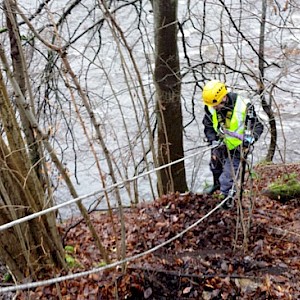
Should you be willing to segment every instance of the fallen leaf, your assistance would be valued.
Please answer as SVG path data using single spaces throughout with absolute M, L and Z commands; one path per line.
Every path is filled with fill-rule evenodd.
M 184 294 L 186 294 L 190 293 L 191 289 L 193 288 L 191 287 L 188 287 L 184 288 L 184 289 L 182 293 Z

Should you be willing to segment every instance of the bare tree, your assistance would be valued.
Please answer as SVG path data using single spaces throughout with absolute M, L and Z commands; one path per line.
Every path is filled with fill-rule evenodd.
M 264 83 L 265 77 L 265 54 L 264 56 L 265 50 L 265 29 L 266 23 L 267 1 L 263 0 L 262 3 L 262 8 L 261 19 L 260 30 L 259 53 L 259 61 L 258 65 L 259 69 L 259 73 L 260 75 L 258 84 L 259 84 L 258 92 L 260 96 L 261 100 L 262 106 L 269 119 L 270 131 L 271 138 L 268 151 L 266 157 L 266 162 L 270 162 L 273 160 L 276 148 L 277 140 L 277 136 L 276 121 L 274 113 L 272 107 L 272 103 L 273 97 L 270 93 L 270 100 L 268 104 L 266 97 L 266 88 Z
M 153 5 L 155 33 L 155 72 L 154 77 L 156 90 L 158 133 L 158 158 L 160 167 L 170 163 L 184 157 L 183 146 L 183 132 L 181 100 L 181 80 L 177 41 L 177 34 L 178 30 L 177 19 L 177 1 L 158 1 L 154 0 Z M 187 187 L 184 161 L 170 166 L 161 171 L 162 191 L 164 193 L 178 191 L 183 192 L 187 191 Z
M 10 43 L 11 51 L 10 50 L 14 74 L 22 93 L 25 97 L 29 99 L 30 108 L 34 113 L 35 106 L 29 79 L 26 62 L 22 48 L 20 35 L 18 26 L 17 25 L 17 21 L 15 9 L 15 1 L 4 1 L 4 8 L 6 19 L 7 27 L 9 34 L 9 39 Z M 45 181 L 47 177 L 42 174 L 46 174 L 43 171 L 42 165 L 45 161 L 41 159 L 40 146 L 40 142 L 36 140 L 33 128 L 31 127 L 30 123 L 22 111 L 23 110 L 19 110 L 23 130 L 29 150 L 29 154 L 31 158 L 33 165 L 40 180 L 44 180 Z
M 0 73 L 0 115 L 3 132 L 0 138 L 0 162 L 1 166 L 0 195 L 0 204 L 1 210 L 0 223 L 4 224 L 48 207 L 52 203 L 51 198 L 48 198 L 44 191 L 42 183 L 38 178 L 29 156 L 26 150 L 26 144 L 22 137 L 22 132 L 17 122 L 2 75 Z M 56 267 L 62 268 L 66 266 L 64 259 L 64 253 L 57 229 L 55 218 L 55 214 L 51 213 L 41 218 L 17 225 L 13 228 L 0 232 L 0 255 L 1 261 L 5 262 L 12 274 L 15 276 L 16 280 L 20 281 L 27 277 L 36 278 L 43 274 L 52 270 Z M 3 49 L 0 49 L 1 55 L 3 59 Z

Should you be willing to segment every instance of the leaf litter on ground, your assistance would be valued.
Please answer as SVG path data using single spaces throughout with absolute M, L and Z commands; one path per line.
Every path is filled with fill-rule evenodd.
M 18 293 L 17 299 L 197 299 L 300 299 L 300 211 L 299 200 L 295 199 L 283 204 L 260 195 L 260 191 L 284 174 L 294 172 L 300 177 L 300 164 L 288 165 L 260 165 L 255 167 L 256 177 L 252 183 L 248 179 L 242 201 L 243 217 L 236 208 L 228 210 L 218 210 L 198 225 L 179 238 L 154 252 L 128 263 L 124 272 L 120 267 L 50 286 L 40 287 L 30 291 Z M 218 197 L 188 193 L 183 195 L 176 193 L 160 197 L 151 203 L 144 203 L 125 212 L 127 257 L 143 252 L 166 241 L 197 221 L 219 203 Z M 79 272 L 103 265 L 103 259 L 96 248 L 85 222 L 78 222 L 78 226 L 72 227 L 74 220 L 59 226 L 66 246 L 71 246 L 73 250 L 71 254 L 78 263 L 72 270 L 73 273 Z M 114 233 L 114 227 L 120 237 L 120 224 L 118 212 L 113 212 L 113 223 L 108 213 L 94 212 L 90 215 L 93 223 L 112 259 L 117 261 L 120 251 L 120 242 Z M 245 224 L 251 224 L 247 234 L 243 232 L 241 217 Z M 252 202 L 254 209 L 249 209 Z

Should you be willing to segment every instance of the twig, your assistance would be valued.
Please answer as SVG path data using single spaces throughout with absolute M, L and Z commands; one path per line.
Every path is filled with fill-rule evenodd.
M 143 267 L 134 265 L 126 267 L 129 270 L 137 270 L 150 272 L 159 273 L 163 273 L 171 276 L 182 277 L 188 277 L 192 278 L 205 279 L 218 277 L 221 278 L 225 278 L 229 277 L 231 279 L 247 279 L 256 280 L 259 278 L 256 276 L 245 276 L 230 274 L 202 274 L 202 275 L 187 273 L 182 273 L 179 271 L 172 271 L 148 267 Z

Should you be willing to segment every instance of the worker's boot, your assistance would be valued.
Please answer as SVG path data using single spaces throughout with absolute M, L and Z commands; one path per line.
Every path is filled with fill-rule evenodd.
M 213 181 L 213 185 L 209 186 L 205 188 L 204 187 L 203 193 L 206 194 L 211 195 L 216 191 L 220 189 L 220 187 L 219 176 L 214 176 Z
M 220 196 L 223 196 L 223 199 L 220 200 L 222 200 L 227 199 L 225 203 L 222 206 L 222 208 L 228 210 L 226 209 L 230 209 L 234 207 L 235 199 L 235 195 L 236 193 L 234 189 L 231 189 L 228 194 L 226 197 L 226 195 L 222 195 L 222 192 Z

